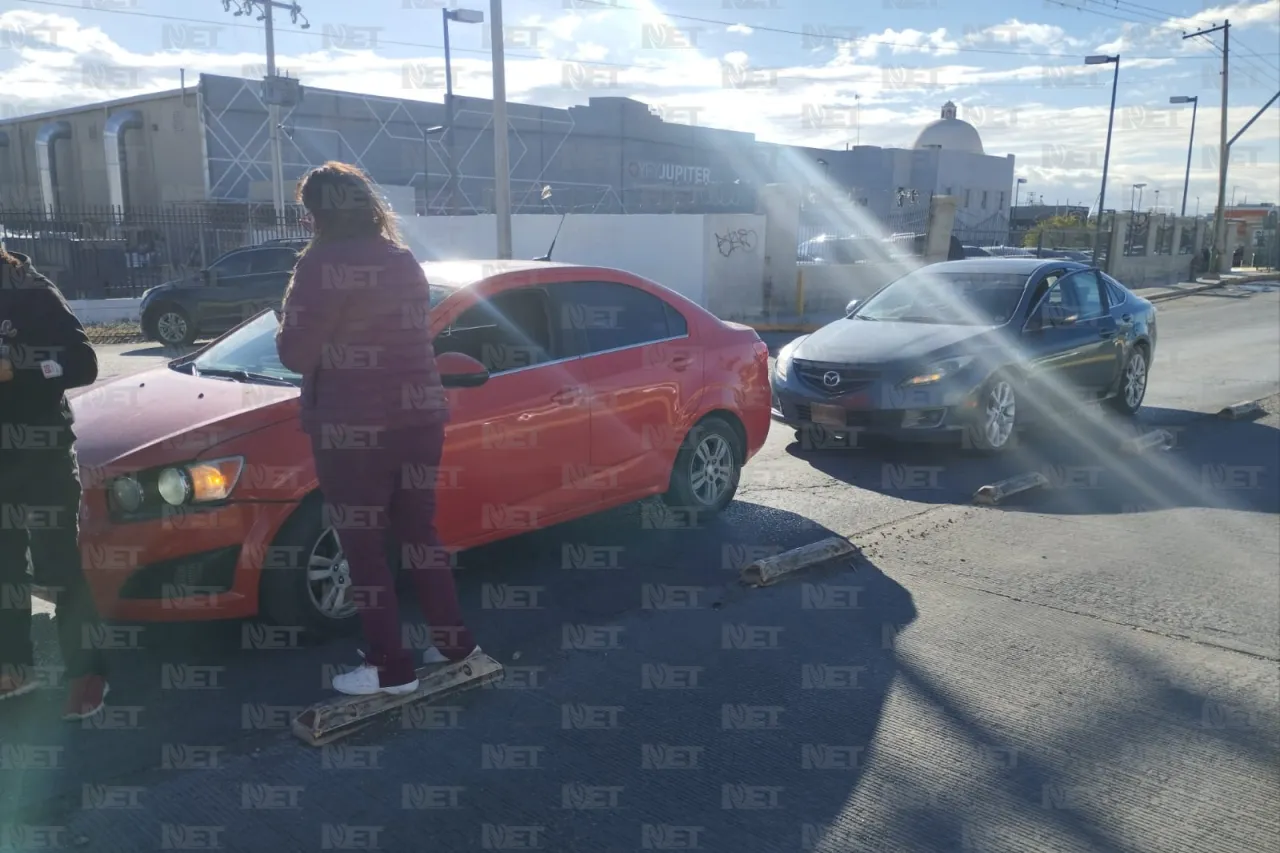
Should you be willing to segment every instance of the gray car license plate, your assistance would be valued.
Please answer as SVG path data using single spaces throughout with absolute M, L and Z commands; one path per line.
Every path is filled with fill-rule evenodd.
M 811 408 L 811 418 L 814 423 L 828 426 L 841 427 L 846 426 L 846 410 L 840 407 L 827 405 L 815 404 Z

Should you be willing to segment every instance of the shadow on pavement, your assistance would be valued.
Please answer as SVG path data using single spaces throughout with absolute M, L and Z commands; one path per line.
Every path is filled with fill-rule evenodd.
M 690 839 L 735 849 L 791 849 L 805 830 L 834 820 L 862 775 L 895 669 L 892 636 L 916 618 L 909 592 L 866 562 L 768 589 L 746 590 L 737 584 L 737 569 L 754 558 L 831 534 L 786 511 L 740 502 L 704 529 L 654 529 L 639 506 L 463 554 L 459 575 L 465 610 L 483 646 L 508 668 L 501 687 L 414 709 L 326 750 L 305 747 L 284 729 L 293 712 L 325 696 L 330 675 L 357 662 L 353 640 L 307 648 L 287 630 L 234 623 L 119 628 L 138 646 L 112 654 L 114 688 L 106 715 L 94 724 L 72 725 L 57 721 L 55 690 L 0 705 L 6 751 L 4 821 L 61 826 L 99 850 L 152 849 L 162 842 L 162 824 L 220 827 L 223 850 L 319 849 L 326 823 L 376 829 L 382 849 L 418 849 L 426 836 L 441 850 L 507 847 L 536 837 L 544 849 L 671 849 Z M 269 798 L 294 797 L 297 806 L 253 811 Z M 244 648 L 266 638 L 280 648 Z
M 826 450 L 790 443 L 787 452 L 832 477 L 866 490 L 929 504 L 968 504 L 979 487 L 1029 472 L 1041 472 L 1050 486 L 1014 496 L 1004 505 L 1060 514 L 1108 514 L 1151 511 L 1179 507 L 1208 507 L 1270 513 L 1280 512 L 1277 474 L 1280 470 L 1280 433 L 1274 427 L 1255 423 L 1225 421 L 1196 412 L 1154 408 L 1142 410 L 1137 419 L 1128 421 L 1097 411 L 1083 412 L 1052 429 L 1042 429 L 1024 436 L 1019 447 L 1001 456 L 981 456 L 955 446 L 897 444 L 885 441 L 860 440 L 858 448 Z M 1156 429 L 1168 430 L 1175 440 L 1170 450 L 1131 455 L 1121 452 L 1121 440 Z
M 1110 644 L 1100 665 L 1119 686 L 1105 704 L 1053 691 L 1029 690 L 1022 700 L 1029 708 L 1045 702 L 1047 715 L 1070 724 L 1015 732 L 964 699 L 947 682 L 947 674 L 905 657 L 898 660 L 898 689 L 931 710 L 945 727 L 958 733 L 954 759 L 939 758 L 928 778 L 880 765 L 875 770 L 897 796 L 877 798 L 888 819 L 830 837 L 817 850 L 856 850 L 879 838 L 894 837 L 902 850 L 1064 850 L 1083 851 L 1244 850 L 1267 845 L 1257 836 L 1261 811 L 1275 794 L 1274 768 L 1280 756 L 1275 740 L 1276 708 L 1244 701 L 1226 682 L 1209 689 L 1182 684 L 1157 661 L 1130 647 Z M 1156 817 L 1161 812 L 1178 814 L 1172 822 Z M 976 796 L 975 784 L 986 788 Z
M 125 351 L 119 354 L 125 357 L 163 357 L 174 359 L 184 356 L 200 348 L 203 344 L 196 344 L 185 347 L 169 346 L 153 343 L 148 343 L 137 348 Z

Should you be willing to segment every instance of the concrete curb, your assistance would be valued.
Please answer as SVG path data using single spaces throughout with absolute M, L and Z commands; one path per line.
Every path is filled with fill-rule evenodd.
M 1168 430 L 1158 429 L 1128 439 L 1124 441 L 1121 448 L 1124 453 L 1137 454 L 1158 447 L 1164 450 L 1173 445 L 1174 437 Z
M 1227 279 L 1215 282 L 1204 283 L 1182 290 L 1177 290 L 1145 297 L 1149 301 L 1154 303 L 1186 297 L 1232 285 L 1247 284 L 1275 280 L 1280 277 L 1280 273 L 1260 274 Z
M 998 504 L 1012 495 L 1049 485 L 1049 479 L 1039 472 L 1030 472 L 978 488 L 973 497 L 973 502 L 978 505 L 993 506 Z
M 1219 411 L 1217 417 L 1230 420 L 1242 420 L 1262 415 L 1267 412 L 1257 400 L 1239 402 L 1226 407 Z
M 784 576 L 855 553 L 857 548 L 844 537 L 831 537 L 753 562 L 742 569 L 740 577 L 743 583 L 758 587 L 770 585 Z

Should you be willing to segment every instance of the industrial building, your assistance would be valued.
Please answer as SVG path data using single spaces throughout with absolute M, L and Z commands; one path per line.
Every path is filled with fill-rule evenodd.
M 118 289 L 121 264 L 129 270 L 131 290 L 241 242 L 279 234 L 272 207 L 274 173 L 263 81 L 202 74 L 194 86 L 0 121 L 0 227 L 10 239 L 58 231 L 83 241 L 65 251 L 87 258 L 84 240 L 96 240 L 91 260 L 47 256 L 43 262 L 74 280 L 93 280 L 97 288 Z M 666 121 L 646 104 L 626 97 L 591 97 L 585 105 L 562 109 L 510 103 L 508 109 L 513 212 L 668 213 L 753 212 L 759 187 L 784 182 L 808 191 L 820 186 L 824 207 L 863 208 L 869 216 L 810 216 L 812 229 L 837 230 L 858 219 L 898 231 L 921 231 L 930 196 L 943 193 L 957 198 L 957 233 L 1007 234 L 1014 157 L 988 155 L 975 128 L 958 118 L 949 101 L 908 150 L 859 145 L 841 151 L 764 143 L 752 134 Z M 444 103 L 301 87 L 301 98 L 281 113 L 282 161 L 287 201 L 299 176 L 329 159 L 358 164 L 383 188 L 400 215 L 481 213 L 493 210 L 492 101 L 455 96 L 451 135 Z M 120 260 L 102 261 L 107 242 L 118 248 Z
M 770 182 L 812 183 L 818 173 L 850 200 L 883 217 L 898 204 L 901 190 L 916 190 L 916 199 L 942 193 L 957 196 L 961 221 L 1007 221 L 1013 180 L 1013 158 L 986 155 L 976 129 L 956 116 L 955 104 L 945 104 L 940 118 L 922 130 L 912 150 L 859 145 L 840 152 L 764 143 L 751 134 L 664 121 L 642 102 L 620 97 L 591 97 L 587 105 L 558 109 L 509 104 L 512 193 L 515 212 L 547 210 L 540 189 L 554 187 L 550 207 L 602 213 L 753 210 L 756 188 Z M 102 207 L 145 208 L 195 201 L 270 202 L 272 173 L 267 116 L 258 81 L 202 74 L 195 86 L 0 122 L 0 179 L 9 191 L 2 204 L 58 211 Z M 456 96 L 451 158 L 446 148 L 445 109 L 442 103 L 306 88 L 301 102 L 282 114 L 283 170 L 288 187 L 308 169 L 330 158 L 359 164 L 382 186 L 413 188 L 417 213 L 474 212 L 492 209 L 491 101 Z

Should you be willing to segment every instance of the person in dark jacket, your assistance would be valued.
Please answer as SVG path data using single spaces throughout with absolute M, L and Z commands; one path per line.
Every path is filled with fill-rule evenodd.
M 84 572 L 78 541 L 81 483 L 74 445 L 73 416 L 64 394 L 68 389 L 90 385 L 98 378 L 97 357 L 81 325 L 57 287 L 33 268 L 27 256 L 0 250 L 0 699 L 12 698 L 38 688 L 31 638 L 31 583 L 47 587 L 55 596 L 57 633 L 69 689 L 64 717 L 74 721 L 100 713 L 108 689 L 103 655 L 89 640 L 99 621 Z M 27 574 L 29 549 L 33 574 Z
M 440 464 L 448 412 L 427 323 L 430 301 L 428 284 L 421 267 L 400 241 L 390 212 L 362 171 L 331 161 L 305 175 L 296 193 L 311 221 L 313 238 L 299 259 L 283 303 L 276 347 L 282 364 L 303 376 L 300 423 L 310 437 L 320 489 L 325 498 L 325 524 L 334 527 L 344 551 L 368 649 L 361 667 L 333 678 L 334 689 L 346 694 L 403 693 L 417 689 L 413 656 L 403 645 L 394 580 L 387 561 L 387 535 L 400 543 L 402 568 L 411 575 L 422 612 L 433 631 L 434 646 L 426 651 L 424 663 L 459 661 L 478 649 L 463 620 L 448 554 L 439 544 L 434 523 L 436 491 L 409 485 L 423 480 L 409 469 L 435 471 Z

